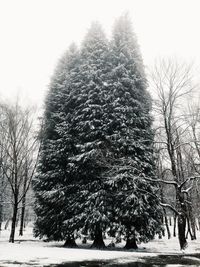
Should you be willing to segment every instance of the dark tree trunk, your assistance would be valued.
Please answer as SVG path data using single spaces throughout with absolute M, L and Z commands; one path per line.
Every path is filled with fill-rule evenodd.
M 169 225 L 172 226 L 172 224 L 171 215 L 169 218 Z
M 91 248 L 105 249 L 104 248 L 106 247 L 104 242 L 103 237 L 102 231 L 100 227 L 101 226 L 96 226 L 96 229 L 94 233 L 94 240 L 92 246 L 91 244 Z
M 178 235 L 180 247 L 181 250 L 183 250 L 187 247 L 186 232 L 187 214 L 187 207 L 185 202 L 184 193 L 181 192 L 182 188 L 180 187 L 178 187 L 176 193 L 176 202 L 178 213 L 177 217 L 178 221 Z
M 199 228 L 198 226 L 200 232 L 200 218 L 198 218 L 198 224 Z
M 0 204 L 0 232 L 2 230 L 2 226 L 3 216 L 3 206 L 4 205 Z
M 21 212 L 20 225 L 19 236 L 23 236 L 24 223 L 25 213 L 25 201 L 26 203 L 25 195 L 22 200 L 22 208 Z
M 162 231 L 162 235 L 164 238 L 165 234 L 164 221 L 164 217 L 162 215 L 162 226 L 163 224 Z
M 187 246 L 187 242 L 185 234 L 186 232 L 186 216 L 182 214 L 181 213 L 178 217 L 178 234 L 179 242 L 181 250 L 184 250 Z
M 64 247 L 71 248 L 77 248 L 78 247 L 75 241 L 75 239 L 73 235 L 68 235 L 65 241 L 64 246 Z
M 126 244 L 124 248 L 127 249 L 138 249 L 138 248 L 135 237 L 131 237 L 131 238 L 128 237 L 126 241 Z
M 196 222 L 193 209 L 191 209 L 190 212 L 190 217 L 191 227 L 193 239 L 194 240 L 198 239 L 196 237 Z
M 177 215 L 174 215 L 174 221 L 173 232 L 173 236 L 176 237 L 176 227 L 177 219 Z
M 135 233 L 131 233 L 131 234 L 128 233 L 127 235 L 126 244 L 124 248 L 127 249 L 138 249 L 138 247 L 136 241 Z
M 195 239 L 192 232 L 190 221 L 189 217 L 188 216 L 187 221 L 188 231 L 186 236 L 186 240 L 188 236 L 188 232 L 190 235 L 191 240 L 194 240 Z
M 116 244 L 119 243 L 123 242 L 122 241 L 121 234 L 120 232 L 117 232 L 116 239 Z
M 10 220 L 10 218 L 8 218 L 5 224 L 4 229 L 5 230 L 7 230 Z
M 168 238 L 169 240 L 171 237 L 171 235 L 169 227 L 168 222 L 166 211 L 163 207 L 164 215 L 165 225 L 167 230 Z
M 20 226 L 19 235 L 22 236 L 23 236 L 24 222 L 25 215 L 26 199 L 27 188 L 28 178 L 28 161 L 26 158 L 25 171 L 25 175 L 23 185 L 23 191 L 22 206 L 20 221 Z
M 9 242 L 14 243 L 15 233 L 16 225 L 17 217 L 18 205 L 16 201 L 13 206 L 13 215 L 12 220 L 11 231 L 10 235 Z
M 87 242 L 87 238 L 85 237 L 83 237 L 82 242 L 82 244 L 86 244 Z
M 168 239 L 172 238 L 171 237 L 171 235 L 168 223 L 167 216 L 165 216 L 165 220 L 166 230 L 167 228 Z

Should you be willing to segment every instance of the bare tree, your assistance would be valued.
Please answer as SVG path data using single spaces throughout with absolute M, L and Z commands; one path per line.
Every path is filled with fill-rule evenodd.
M 0 144 L 0 148 L 4 153 L 4 158 L 2 162 L 2 167 L 4 171 L 5 176 L 8 182 L 11 189 L 12 195 L 12 221 L 10 237 L 9 242 L 14 242 L 17 217 L 18 211 L 20 208 L 20 202 L 24 208 L 25 203 L 24 203 L 26 195 L 30 187 L 32 177 L 34 172 L 35 166 L 37 160 L 33 158 L 30 161 L 30 156 L 33 156 L 33 152 L 36 148 L 36 140 L 33 134 L 33 128 L 32 109 L 23 109 L 21 108 L 18 101 L 13 105 L 1 105 L 1 114 L 3 114 L 2 119 L 0 123 L 0 132 L 4 138 L 3 142 Z
M 198 177 L 196 173 L 192 176 L 186 176 L 187 173 L 185 169 L 183 148 L 187 143 L 184 138 L 187 128 L 184 121 L 182 111 L 182 107 L 184 104 L 184 97 L 189 95 L 193 92 L 194 88 L 192 81 L 192 74 L 191 67 L 184 64 L 179 64 L 174 60 L 161 60 L 154 68 L 151 75 L 151 84 L 156 93 L 155 98 L 155 108 L 154 106 L 155 113 L 159 119 L 158 121 L 160 129 L 162 129 L 162 141 L 158 140 L 162 145 L 163 149 L 166 149 L 168 158 L 166 162 L 166 169 L 170 170 L 172 180 L 170 179 L 159 181 L 163 183 L 174 186 L 175 190 L 176 206 L 173 206 L 166 203 L 162 203 L 163 206 L 169 208 L 174 211 L 177 216 L 178 224 L 178 233 L 180 248 L 183 249 L 187 246 L 186 235 L 187 209 L 187 201 L 189 190 L 191 190 L 191 182 Z
M 163 170 L 166 170 L 164 165 L 165 159 L 165 151 L 163 151 L 162 147 L 158 141 L 155 145 L 154 149 L 156 156 L 156 171 L 157 169 L 156 175 L 159 180 L 164 180 L 165 178 L 165 171 Z M 165 207 L 163 207 L 163 223 L 166 227 L 168 238 L 169 240 L 171 237 L 171 233 L 169 227 L 168 221 L 167 214 Z M 167 202 L 165 200 L 165 196 L 164 191 L 166 191 L 166 186 L 162 183 L 159 184 L 160 198 L 161 202 L 163 203 Z M 156 140 L 160 140 L 160 132 L 159 130 L 159 134 L 157 130 L 157 135 Z M 162 234 L 160 236 L 161 239 L 162 235 L 165 236 L 165 230 L 163 227 Z
M 188 106 L 185 113 L 185 120 L 188 126 L 189 130 L 189 134 L 190 144 L 185 150 L 185 154 L 187 158 L 187 162 L 188 168 L 190 171 L 190 173 L 195 172 L 199 174 L 200 174 L 200 105 L 198 97 L 195 101 L 189 101 Z M 190 193 L 190 199 L 189 199 L 192 203 L 189 214 L 191 226 L 191 229 L 193 233 L 194 239 L 196 239 L 196 222 L 194 215 L 199 219 L 200 219 L 199 215 L 200 211 L 200 204 L 199 206 L 200 201 L 199 186 L 199 181 L 196 181 L 192 190 Z M 195 211 L 191 213 L 191 210 Z

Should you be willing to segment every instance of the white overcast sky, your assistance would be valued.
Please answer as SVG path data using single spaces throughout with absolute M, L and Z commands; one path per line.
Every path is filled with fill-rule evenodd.
M 128 11 L 133 23 L 134 29 L 140 45 L 145 65 L 149 66 L 154 62 L 155 58 L 167 56 L 176 56 L 187 61 L 195 61 L 196 66 L 200 66 L 200 0 L 0 0 L 0 98 L 11 98 L 19 94 L 28 100 L 41 106 L 47 89 L 49 81 L 57 61 L 73 40 L 79 44 L 93 20 L 97 20 L 101 23 L 108 35 L 111 31 L 115 18 Z

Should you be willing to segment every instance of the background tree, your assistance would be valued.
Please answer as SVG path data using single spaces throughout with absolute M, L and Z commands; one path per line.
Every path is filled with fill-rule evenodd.
M 165 180 L 164 183 L 173 185 L 175 189 L 176 205 L 175 207 L 168 205 L 177 215 L 178 219 L 178 235 L 181 249 L 185 248 L 187 244 L 186 237 L 186 226 L 188 209 L 187 204 L 187 199 L 188 193 L 191 188 L 190 180 L 196 179 L 196 173 L 188 172 L 185 162 L 184 148 L 188 144 L 188 140 L 186 138 L 186 133 L 187 127 L 183 119 L 183 115 L 181 108 L 184 104 L 184 97 L 189 95 L 194 88 L 193 87 L 191 72 L 191 67 L 184 64 L 179 64 L 175 61 L 171 60 L 162 60 L 156 65 L 152 75 L 152 85 L 156 91 L 157 95 L 157 98 L 155 102 L 155 113 L 160 116 L 160 126 L 163 130 L 162 139 L 161 143 L 162 143 L 164 149 L 166 149 L 169 163 L 166 167 L 171 173 L 171 179 Z
M 28 154 L 34 150 L 35 146 L 35 140 L 33 134 L 33 122 L 31 118 L 31 110 L 27 109 L 23 110 L 20 106 L 18 100 L 15 104 L 11 105 L 1 105 L 1 109 L 2 119 L 0 123 L 0 131 L 2 138 L 1 147 L 0 147 L 3 152 L 4 156 L 2 162 L 2 166 L 4 174 L 8 182 L 9 186 L 11 190 L 11 198 L 13 212 L 12 213 L 12 221 L 10 237 L 9 241 L 14 243 L 15 231 L 16 223 L 19 206 L 26 194 L 29 189 L 32 176 L 33 176 L 33 171 L 32 167 L 28 166 L 32 173 L 28 178 L 25 178 L 25 160 Z M 24 185 L 24 180 L 26 179 L 26 185 Z

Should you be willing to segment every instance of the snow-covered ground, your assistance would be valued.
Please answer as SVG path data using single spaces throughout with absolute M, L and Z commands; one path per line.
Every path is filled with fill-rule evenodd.
M 34 238 L 32 234 L 32 227 L 28 227 L 25 232 L 23 237 L 18 237 L 18 230 L 16 233 L 16 242 L 13 244 L 8 242 L 9 230 L 2 230 L 0 233 L 0 267 L 10 266 L 50 266 L 50 264 L 59 264 L 67 262 L 88 261 L 102 261 L 113 260 L 114 262 L 121 263 L 137 261 L 141 261 L 145 258 L 150 257 L 155 257 L 159 255 L 181 255 L 184 253 L 179 250 L 179 246 L 177 238 L 172 237 L 169 241 L 165 238 L 160 240 L 156 238 L 156 239 L 146 244 L 140 244 L 138 251 L 124 251 L 119 249 L 113 250 L 96 250 L 87 248 L 88 245 L 84 246 L 80 243 L 81 249 L 70 249 L 62 247 L 63 242 L 44 242 Z M 185 254 L 193 254 L 200 253 L 200 232 L 196 241 L 189 241 L 189 246 L 184 252 L 185 257 L 190 258 Z M 200 260 L 196 259 L 197 263 L 199 260 L 199 267 L 200 265 Z M 110 239 L 105 242 L 109 243 Z M 123 246 L 123 243 L 118 246 Z M 194 265 L 198 267 L 198 264 Z

